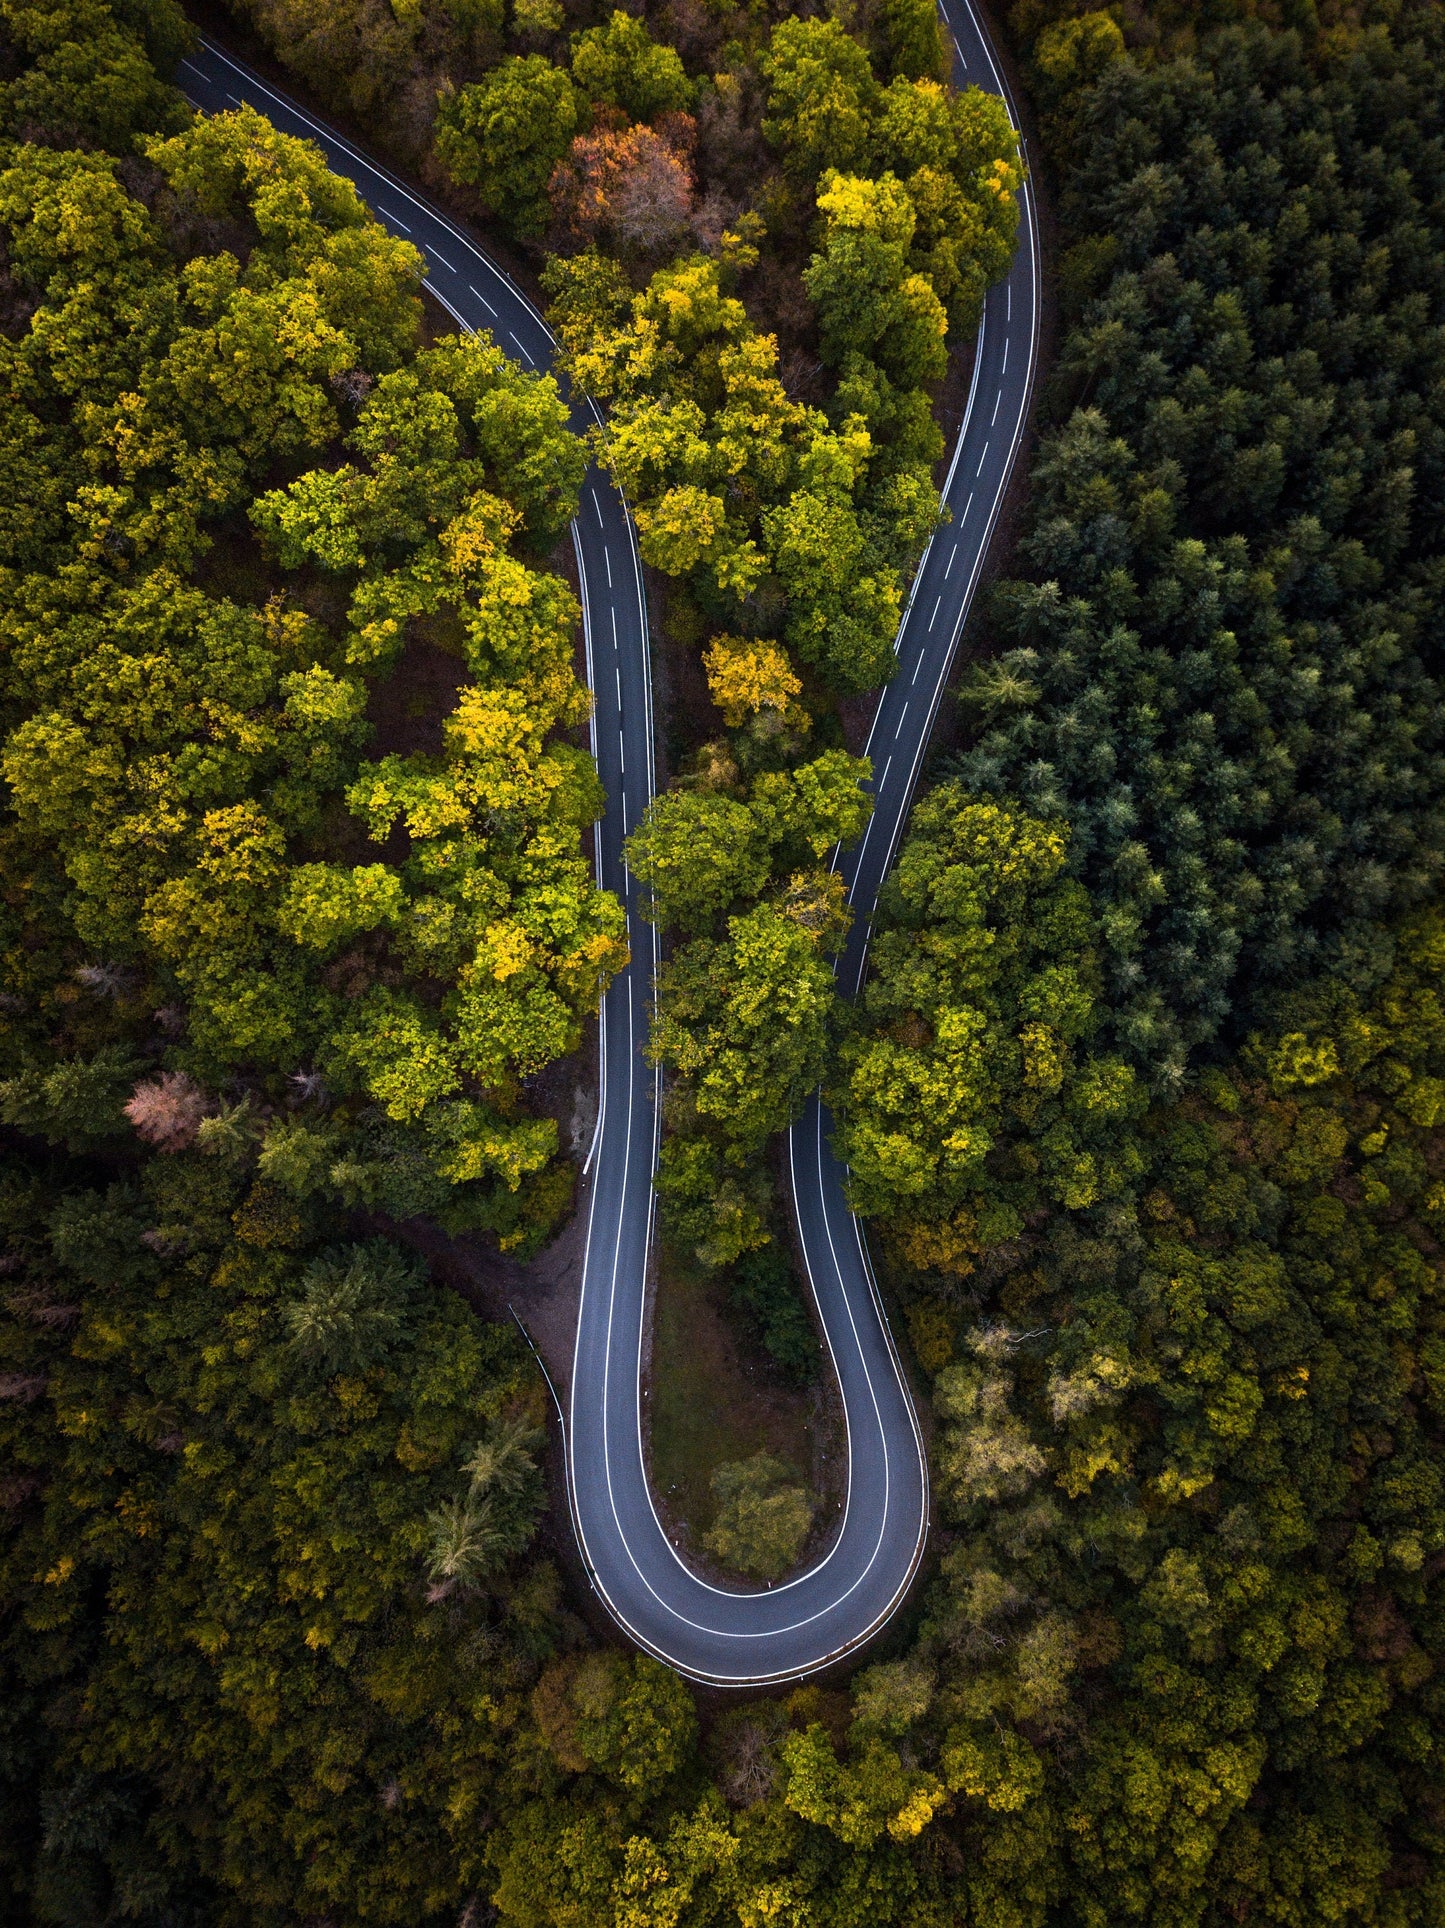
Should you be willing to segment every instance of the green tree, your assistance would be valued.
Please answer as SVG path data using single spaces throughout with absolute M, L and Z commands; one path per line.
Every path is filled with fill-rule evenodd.
M 929 78 L 939 82 L 947 79 L 950 67 L 945 31 L 940 23 L 937 8 L 926 0 L 886 0 L 879 12 L 878 29 L 886 51 L 886 60 L 890 74 L 914 79 Z
M 527 1691 L 561 1626 L 555 1574 L 525 1551 L 535 1522 L 536 1474 L 521 1468 L 540 1391 L 516 1334 L 480 1323 L 393 1246 L 330 1247 L 273 1193 L 216 1161 L 185 1154 L 151 1162 L 133 1189 L 103 1196 L 11 1161 L 0 1201 L 6 1239 L 27 1253 L 19 1294 L 0 1318 L 4 1371 L 39 1381 L 44 1393 L 0 1405 L 6 1464 L 28 1482 L 5 1517 L 4 1782 L 6 1892 L 38 1918 L 101 1919 L 109 1908 L 167 1908 L 226 1921 L 321 1909 L 376 1923 L 462 1907 L 471 1885 L 461 1814 L 472 1800 L 497 1798 Z M 505 1522 L 510 1548 L 477 1588 L 427 1599 L 433 1516 L 462 1481 Z M 498 1695 L 495 1664 L 504 1652 L 513 1682 Z M 52 1720 L 62 1703 L 86 1710 L 67 1725 Z M 31 1665 L 36 1638 L 46 1641 L 47 1666 Z
M 715 1509 L 714 1524 L 703 1538 L 706 1548 L 724 1565 L 736 1571 L 770 1581 L 781 1577 L 797 1560 L 811 1526 L 816 1505 L 804 1487 L 792 1479 L 788 1467 L 764 1451 L 747 1460 L 718 1467 L 710 1477 Z
M 579 105 L 570 77 L 540 55 L 510 56 L 481 80 L 440 98 L 435 145 L 443 164 L 457 181 L 476 187 L 485 205 L 524 237 L 541 232 L 549 213 L 545 190 L 553 169 L 567 150 L 579 122 Z
M 908 273 L 908 253 L 917 220 L 906 192 L 890 174 L 872 182 L 829 171 L 822 178 L 818 203 L 826 218 L 824 246 L 807 270 L 806 286 L 818 308 L 824 353 L 837 363 L 850 353 L 867 355 L 903 387 L 919 387 L 943 374 L 947 316 L 927 277 Z
M 768 113 L 762 128 L 770 142 L 782 151 L 789 166 L 811 181 L 830 168 L 848 168 L 865 156 L 869 138 L 869 117 L 878 89 L 866 51 L 834 20 L 787 18 L 776 25 L 760 65 L 769 86 Z
M 628 864 L 634 875 L 649 889 L 649 914 L 658 924 L 693 931 L 706 929 L 740 897 L 756 895 L 767 882 L 771 869 L 771 852 L 763 828 L 747 805 L 723 794 L 680 789 L 657 798 L 627 843 Z
M 759 1151 L 768 1138 L 789 1123 L 821 1076 L 828 1052 L 834 999 L 831 971 L 808 933 L 768 904 L 730 918 L 725 939 L 698 939 L 677 952 L 660 974 L 658 1009 L 648 1050 L 654 1057 L 692 1081 L 698 1113 L 717 1123 L 737 1160 Z
M 616 8 L 605 22 L 574 36 L 571 57 L 572 74 L 580 91 L 595 104 L 621 109 L 634 122 L 651 121 L 665 113 L 685 110 L 692 104 L 693 92 L 676 49 L 652 39 L 642 21 Z

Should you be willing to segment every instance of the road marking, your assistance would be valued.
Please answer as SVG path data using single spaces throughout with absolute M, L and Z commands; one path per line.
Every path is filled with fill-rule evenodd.
M 605 526 L 600 504 L 600 500 L 595 488 L 591 493 L 598 522 L 600 528 Z
M 956 543 L 950 551 L 947 565 L 945 571 L 945 582 L 949 579 L 953 562 L 956 558 L 957 552 L 957 545 Z
M 614 647 L 615 651 L 619 646 L 618 641 L 617 620 L 616 608 L 614 604 L 610 609 Z
M 468 284 L 470 290 L 482 304 L 493 318 L 497 319 L 497 312 L 490 303 L 473 284 Z
M 609 589 L 613 588 L 613 582 L 610 561 L 610 549 L 604 544 L 604 557 L 606 565 L 606 572 Z
M 1011 283 L 1006 283 L 1006 320 L 1011 321 Z
M 970 496 L 960 519 L 960 527 L 965 519 L 966 520 L 972 505 L 974 498 L 973 491 Z
M 1007 369 L 1009 350 L 1011 342 L 1011 337 L 1006 337 L 1005 339 L 1001 373 L 1006 373 Z
M 633 1008 L 633 991 L 634 975 L 640 983 L 641 968 L 644 961 L 639 954 L 638 963 L 638 973 L 629 973 L 626 982 L 626 1037 L 628 1047 L 626 1061 L 628 1074 L 626 1095 L 630 1105 L 632 1101 L 632 1087 L 638 1076 L 635 1065 L 633 1047 L 635 1040 L 633 1034 L 634 1017 Z M 835 1211 L 842 1213 L 844 1225 L 852 1225 L 842 1207 L 841 1196 L 835 1203 L 832 1191 L 825 1191 L 822 1186 L 822 1131 L 820 1114 L 818 1126 L 819 1181 L 819 1200 L 821 1205 L 823 1230 L 831 1248 L 834 1234 L 833 1215 Z M 610 1599 L 604 1574 L 595 1566 L 585 1538 L 585 1526 L 579 1516 L 579 1536 L 585 1566 L 600 1595 L 624 1627 L 630 1627 L 624 1613 L 625 1601 L 616 1604 Z M 606 1462 L 611 1440 L 611 1422 L 608 1410 L 608 1389 L 606 1373 L 604 1370 L 603 1387 L 602 1457 Z M 885 1486 L 885 1514 L 891 1518 L 891 1505 L 887 1495 L 887 1482 L 891 1469 L 890 1464 L 894 1450 L 894 1444 L 886 1433 L 882 1440 Z M 632 1155 L 632 1140 L 631 1114 L 629 1109 L 628 1115 L 628 1143 L 622 1171 L 622 1192 L 624 1199 L 630 1198 L 628 1160 Z M 903 1395 L 904 1411 L 912 1423 L 915 1449 L 921 1451 L 918 1445 L 918 1431 L 917 1424 L 905 1391 Z M 647 1105 L 655 1105 L 657 1079 L 655 1075 L 644 1086 L 644 1097 Z M 592 1221 L 589 1215 L 587 1251 L 584 1255 L 584 1278 L 591 1268 L 592 1258 L 591 1232 L 593 1228 Z M 624 786 L 620 786 L 620 796 L 622 815 L 622 833 L 626 835 L 628 816 L 628 802 Z M 840 1654 L 856 1643 L 857 1636 L 846 1636 L 843 1646 L 833 1648 L 828 1655 L 823 1656 L 824 1660 L 830 1659 L 836 1654 Z M 871 1632 L 874 1626 L 882 1621 L 897 1603 L 895 1596 L 865 1632 Z M 646 807 L 647 794 L 651 788 L 651 774 L 649 757 L 649 767 L 643 770 L 644 786 L 644 807 Z M 612 1344 L 612 1308 L 609 1304 L 607 1311 L 608 1324 L 607 1333 L 607 1340 L 609 1352 Z M 893 759 L 890 754 L 879 782 L 880 789 L 885 784 L 891 772 L 891 763 Z M 617 1251 L 613 1253 L 613 1292 L 615 1300 L 618 1285 L 617 1272 Z M 607 1058 L 607 1048 L 604 1034 L 603 1066 L 604 1107 L 605 1103 Z M 608 1498 L 612 1498 L 612 1468 L 609 1461 L 606 1465 Z M 482 300 L 489 314 L 495 316 L 496 312 L 478 290 L 472 289 L 478 300 Z M 624 878 L 630 895 L 633 882 L 624 858 L 623 866 Z M 926 1469 L 920 1457 L 920 1468 L 919 1477 L 923 1483 L 922 1490 L 926 1498 Z M 838 1253 L 834 1249 L 833 1256 L 833 1270 L 836 1275 L 842 1276 Z M 613 609 L 613 632 L 615 650 L 618 645 L 617 614 Z M 913 674 L 914 681 L 917 681 L 924 659 L 920 652 Z M 572 1418 L 577 1418 L 578 1406 L 576 1396 L 576 1388 L 574 1383 L 572 1406 Z M 927 1518 L 925 1505 L 919 1537 L 919 1547 L 921 1548 L 923 1532 L 926 1528 Z M 613 1520 L 621 1533 L 622 1525 L 617 1513 L 616 1502 L 613 1498 Z M 594 491 L 594 505 L 601 525 L 602 517 L 598 496 Z M 874 1556 L 870 1559 L 860 1579 L 866 1578 L 877 1555 L 876 1549 Z M 633 931 L 635 920 L 633 913 L 629 910 L 627 925 L 629 932 Z M 651 1644 L 644 1630 L 638 1637 L 639 1643 L 645 1646 Z M 821 1663 L 815 1658 L 808 1661 L 806 1670 L 811 1671 Z M 888 1338 L 888 1328 L 885 1319 L 882 1324 L 883 1336 L 891 1348 L 891 1342 Z M 871 1391 L 873 1382 L 868 1374 L 866 1358 L 863 1369 Z M 644 679 L 644 690 L 646 693 L 646 660 L 644 656 L 642 667 Z M 732 1682 L 732 1674 L 720 1674 L 717 1679 Z M 625 759 L 625 741 L 619 732 L 620 748 Z M 849 1318 L 853 1319 L 854 1307 L 850 1301 L 847 1307 Z M 657 947 L 655 936 L 652 940 L 652 954 L 655 960 Z M 528 361 L 532 359 L 521 346 L 520 342 L 516 342 L 518 347 Z M 458 237 L 459 244 L 465 249 L 469 246 L 463 237 Z M 586 583 L 586 570 L 584 561 L 582 572 L 584 591 Z M 853 1328 L 854 1338 L 858 1342 L 858 1328 L 855 1320 Z M 793 1632 L 793 1628 L 774 1629 L 774 1631 L 784 1633 Z M 959 58 L 963 59 L 962 50 L 954 36 Z M 687 1625 L 701 1627 L 703 1622 L 686 1621 Z M 901 1387 L 895 1356 L 895 1378 Z M 650 740 L 651 717 L 649 708 L 647 719 Z M 895 735 L 901 735 L 902 719 L 901 717 Z M 825 1331 L 825 1336 L 831 1348 L 833 1338 Z M 984 55 L 986 63 L 988 58 L 987 42 L 984 46 Z M 639 1576 L 646 1585 L 646 1578 L 639 1568 Z M 620 702 L 620 672 L 616 672 L 619 689 Z M 909 762 L 912 752 L 905 756 L 905 766 Z M 909 772 L 907 782 L 911 784 L 913 772 Z M 642 617 L 645 637 L 645 610 Z M 704 1581 L 703 1586 L 708 1591 L 717 1592 L 717 1589 L 707 1589 Z M 875 1397 L 873 1410 L 877 1411 L 877 1401 Z M 714 1633 L 719 1630 L 708 1628 L 708 1633 Z M 830 1603 L 830 1609 L 839 1603 L 835 1601 Z M 805 1262 L 809 1259 L 806 1249 L 804 1255 Z M 592 1163 L 592 1156 L 589 1152 L 588 1164 Z M 876 1303 L 876 1286 L 872 1291 Z M 844 1525 L 847 1526 L 847 1515 L 845 1510 Z M 903 699 L 906 710 L 909 699 Z M 439 231 L 448 231 L 443 224 Z M 644 1252 L 646 1249 L 646 1236 L 644 1235 Z M 616 1243 L 620 1248 L 621 1242 L 620 1236 Z M 864 1262 L 865 1275 L 867 1269 L 865 1255 Z M 619 1309 L 625 1311 L 625 1301 Z M 913 1569 L 911 1566 L 908 1578 L 911 1578 Z M 970 508 L 973 500 L 972 495 L 969 499 Z M 599 1140 L 601 1131 L 601 1124 L 599 1120 Z M 594 1286 L 594 1298 L 596 1281 L 590 1281 Z M 775 1676 L 760 1676 L 760 1678 L 772 1678 Z M 609 555 L 609 579 L 611 578 Z M 582 1322 L 579 1317 L 579 1333 Z M 640 1369 L 640 1346 L 638 1364 Z M 637 1162 L 641 1162 L 641 1151 Z M 571 1442 L 569 1437 L 569 1458 Z M 916 765 L 917 759 L 915 755 L 913 759 Z M 677 1618 L 685 1618 L 680 1613 Z M 662 1658 L 668 1657 L 664 1651 Z M 655 1156 L 655 1143 L 652 1149 Z M 705 1674 L 702 1678 L 711 1678 Z M 643 1190 L 647 1189 L 644 1181 Z M 403 198 L 407 198 L 403 190 Z M 914 1565 L 917 1555 L 915 1551 Z M 513 335 L 514 342 L 518 339 Z
M 621 732 L 619 732 L 619 756 L 621 773 L 625 776 L 625 740 Z
M 616 684 L 618 709 L 620 714 L 622 706 L 622 699 L 620 685 L 620 668 L 615 666 L 614 672 Z
M 407 234 L 412 232 L 411 228 L 390 210 L 382 208 L 378 205 L 378 212 L 382 214 L 386 220 L 390 222 Z
M 424 251 L 430 254 L 450 272 L 455 274 L 457 271 L 454 265 L 443 256 L 439 251 L 429 244 L 422 243 Z
M 888 772 L 891 767 L 892 758 L 891 753 L 885 764 L 883 774 L 878 780 L 875 795 L 880 794 L 887 778 Z
M 232 102 L 239 109 L 244 104 L 240 98 L 230 93 L 225 93 L 224 98 Z
M 509 330 L 509 335 L 518 349 L 529 365 L 532 365 L 533 359 L 528 351 L 515 334 L 515 333 Z
M 939 596 L 936 600 L 934 610 L 931 616 L 928 628 L 931 633 L 937 618 L 938 611 L 941 604 L 941 592 Z
M 910 687 L 916 684 L 918 676 L 923 664 L 923 655 L 920 651 L 910 683 Z
M 995 403 L 990 425 L 991 427 L 996 424 L 997 416 L 1002 397 L 1002 391 L 1001 388 L 996 397 Z
M 980 458 L 980 462 L 976 471 L 976 476 L 980 473 L 989 451 L 990 443 L 986 442 Z
M 894 740 L 896 742 L 901 733 L 902 728 L 907 718 L 906 701 L 904 708 L 900 716 L 895 732 Z

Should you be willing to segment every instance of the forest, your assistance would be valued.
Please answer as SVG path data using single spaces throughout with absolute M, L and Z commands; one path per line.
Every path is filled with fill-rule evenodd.
M 933 5 L 869 0 L 820 12 L 661 0 L 631 13 L 578 0 L 230 0 L 236 32 L 535 274 L 569 379 L 607 406 L 606 427 L 574 434 L 560 389 L 424 303 L 424 265 L 319 158 L 249 111 L 194 117 L 173 84 L 193 29 L 170 0 L 0 0 L 0 843 L 0 1897 L 17 1923 L 527 1928 L 1432 1928 L 1445 1914 L 1445 778 L 1438 657 L 1445 616 L 1445 16 L 1440 0 L 1015 0 L 1000 28 L 1023 101 L 1056 321 L 1021 511 L 969 626 L 935 750 L 875 918 L 865 991 L 846 1004 L 830 970 L 850 921 L 829 856 L 867 826 L 864 715 L 938 508 L 948 384 L 1013 244 L 1024 157 L 998 100 L 953 86 Z M 705 1693 L 608 1637 L 580 1579 L 547 1443 L 549 1394 L 517 1328 L 479 1318 L 422 1254 L 448 1240 L 526 1259 L 565 1228 L 579 1195 L 570 1088 L 600 992 L 627 958 L 619 904 L 593 884 L 589 829 L 600 812 L 564 540 L 589 454 L 626 487 L 675 684 L 662 790 L 628 847 L 664 945 L 651 1049 L 668 1076 L 659 1189 L 664 1240 L 735 1306 L 769 1373 L 816 1370 L 774 1162 L 778 1136 L 822 1081 L 895 1323 L 928 1408 L 936 1522 L 920 1587 L 860 1668 L 762 1698 Z M 727 1472 L 709 1547 L 735 1573 L 785 1572 L 813 1503 L 777 1466 Z

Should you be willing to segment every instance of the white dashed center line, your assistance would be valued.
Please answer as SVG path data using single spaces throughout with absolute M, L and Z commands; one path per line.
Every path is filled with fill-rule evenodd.
M 470 290 L 482 304 L 490 315 L 495 319 L 498 313 L 474 285 L 468 284 Z
M 450 262 L 437 250 L 429 244 L 423 243 L 424 252 L 429 254 L 450 272 L 456 273 L 457 271 L 454 265 Z

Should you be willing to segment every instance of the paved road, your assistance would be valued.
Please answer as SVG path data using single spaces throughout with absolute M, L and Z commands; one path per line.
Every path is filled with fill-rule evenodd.
M 659 1117 L 656 1079 L 643 1057 L 656 936 L 640 915 L 620 846 L 653 795 L 652 712 L 645 605 L 630 518 L 613 484 L 591 470 L 573 532 L 584 602 L 589 677 L 596 699 L 592 741 L 609 804 L 598 842 L 598 878 L 625 903 L 633 961 L 611 986 L 601 1013 L 601 1111 L 590 1156 L 587 1242 L 567 1431 L 570 1497 L 579 1544 L 594 1584 L 620 1626 L 640 1645 L 695 1679 L 735 1686 L 798 1678 L 840 1659 L 875 1633 L 904 1597 L 922 1554 L 928 1523 L 927 1467 L 915 1411 L 829 1141 L 827 1112 L 815 1101 L 790 1137 L 799 1236 L 843 1397 L 850 1459 L 844 1520 L 822 1561 L 794 1581 L 765 1591 L 715 1588 L 682 1563 L 657 1517 L 645 1471 L 640 1380 Z M 898 641 L 899 672 L 885 693 L 873 730 L 875 813 L 866 839 L 842 866 L 858 920 L 839 972 L 848 995 L 861 983 L 870 910 L 898 840 L 928 736 L 1025 425 L 1037 344 L 1038 250 L 1032 196 L 1026 189 L 1020 248 L 1008 279 L 990 293 L 978 343 L 972 392 L 945 493 L 953 515 L 923 559 Z M 182 84 L 199 107 L 220 112 L 247 101 L 284 130 L 313 139 L 386 225 L 423 250 L 431 291 L 465 328 L 489 328 L 500 345 L 534 367 L 550 366 L 554 346 L 540 316 L 472 240 L 356 149 L 211 45 L 183 63 Z M 985 34 L 965 0 L 947 0 L 960 80 L 1003 92 Z

